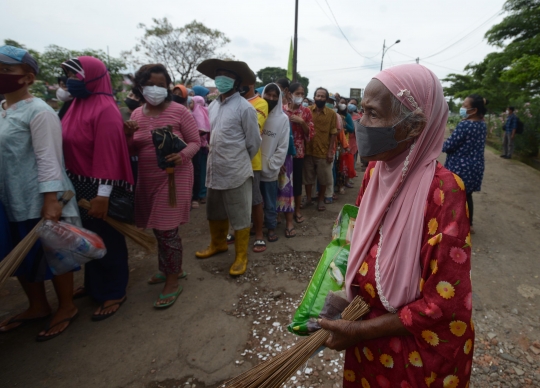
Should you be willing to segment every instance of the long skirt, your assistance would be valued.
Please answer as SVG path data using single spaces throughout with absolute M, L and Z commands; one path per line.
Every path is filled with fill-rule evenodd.
M 295 208 L 294 207 L 293 177 L 293 156 L 287 155 L 284 164 L 285 168 L 285 172 L 279 174 L 278 179 L 277 209 L 277 212 L 293 212 Z
M 125 237 L 119 232 L 108 224 L 103 220 L 90 217 L 85 209 L 80 209 L 83 227 L 98 234 L 103 240 L 107 250 L 107 254 L 103 258 L 90 261 L 85 265 L 84 284 L 85 290 L 92 298 L 101 303 L 109 300 L 120 299 L 125 296 L 129 277 L 128 258 L 128 252 Z M 78 177 L 72 175 L 68 175 L 72 181 L 76 191 L 77 201 L 83 198 L 89 200 L 94 199 L 97 193 L 98 184 L 88 179 L 78 179 Z M 133 195 L 118 187 L 115 186 L 111 194 L 111 198 L 115 196 L 126 196 L 130 197 Z

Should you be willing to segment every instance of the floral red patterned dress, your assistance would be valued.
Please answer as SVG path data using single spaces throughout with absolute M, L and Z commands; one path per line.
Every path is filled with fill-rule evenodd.
M 419 286 L 420 298 L 399 309 L 398 314 L 403 324 L 413 335 L 397 337 L 386 337 L 359 343 L 346 350 L 344 377 L 344 387 L 432 387 L 468 387 L 473 356 L 474 326 L 471 318 L 472 308 L 472 292 L 470 274 L 471 241 L 464 184 L 459 177 L 438 164 L 430 189 L 425 209 L 421 256 L 422 275 Z M 375 267 L 378 239 L 356 275 L 359 294 L 371 305 L 370 319 L 387 313 L 377 294 Z M 375 164 L 370 162 L 356 204 L 361 201 Z

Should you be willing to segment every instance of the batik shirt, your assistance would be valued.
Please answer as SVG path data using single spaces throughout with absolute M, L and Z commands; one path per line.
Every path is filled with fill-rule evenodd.
M 473 357 L 474 327 L 472 320 L 472 292 L 470 275 L 471 241 L 464 184 L 459 177 L 438 164 L 429 192 L 425 209 L 420 258 L 422 274 L 419 284 L 420 295 L 418 299 L 400 308 L 397 313 L 403 325 L 412 335 L 406 336 L 384 337 L 369 341 L 360 342 L 346 350 L 343 387 L 347 388 L 392 387 L 408 388 L 431 387 L 468 387 Z M 354 288 L 371 305 L 371 311 L 365 319 L 371 319 L 388 313 L 381 302 L 377 290 L 375 267 L 379 238 L 378 233 L 370 251 L 356 275 Z M 356 205 L 361 201 L 376 163 L 369 163 Z

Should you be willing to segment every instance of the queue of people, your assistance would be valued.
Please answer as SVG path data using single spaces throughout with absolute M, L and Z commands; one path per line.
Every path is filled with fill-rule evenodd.
M 179 226 L 189 222 L 190 211 L 206 203 L 211 245 L 195 253 L 197 258 L 203 259 L 228 250 L 228 245 L 234 243 L 236 254 L 229 273 L 236 277 L 247 270 L 250 235 L 254 235 L 252 251 L 258 253 L 266 251 L 266 243 L 278 241 L 277 225 L 284 217 L 286 238 L 296 237 L 295 225 L 306 221 L 300 209 L 313 204 L 312 194 L 316 194 L 317 210 L 325 211 L 324 204 L 335 200 L 334 186 L 353 185 L 343 179 L 339 153 L 351 153 L 347 137 L 354 132 L 351 113 L 357 112 L 357 101 L 338 99 L 322 87 L 315 90 L 313 104 L 306 104 L 305 86 L 282 78 L 255 91 L 255 75 L 245 62 L 213 59 L 202 62 L 197 70 L 214 80 L 220 96 L 207 105 L 209 90 L 203 86 L 174 85 L 166 68 L 160 64 L 149 64 L 141 67 L 132 79 L 133 86 L 120 110 L 115 102 L 107 67 L 99 59 L 84 56 L 67 60 L 61 66 L 65 76 L 59 78 L 58 96 L 65 103 L 58 115 L 28 91 L 39 71 L 35 60 L 26 50 L 5 46 L 0 49 L 2 68 L 1 92 L 6 99 L 2 107 L 3 146 L 1 154 L 3 182 L 0 198 L 9 235 L 9 247 L 14 247 L 42 217 L 55 221 L 68 220 L 100 235 L 108 252 L 103 259 L 91 261 L 84 265 L 84 284 L 73 289 L 73 272 L 53 277 L 38 243 L 16 274 L 28 297 L 30 309 L 0 323 L 0 332 L 9 331 L 50 314 L 50 308 L 44 296 L 43 280 L 53 278 L 61 305 L 38 340 L 47 340 L 61 334 L 78 314 L 72 299 L 90 297 L 99 304 L 91 319 L 99 322 L 115 314 L 126 300 L 129 275 L 127 245 L 124 236 L 105 222 L 110 205 L 120 201 L 134 203 L 134 222 L 137 227 L 152 230 L 157 241 L 158 271 L 149 278 L 148 283 L 164 285 L 154 304 L 154 308 L 166 308 L 175 303 L 182 291 L 178 280 L 186 276 Z M 157 164 L 151 130 L 167 127 L 186 144 L 181 152 L 167 156 L 166 161 L 174 165 L 176 207 L 171 207 L 168 201 L 168 176 Z M 15 173 L 7 159 L 14 148 L 27 162 L 16 167 L 24 173 Z M 56 199 L 66 190 L 73 190 L 77 196 L 60 210 Z M 82 199 L 90 201 L 90 210 L 81 209 L 75 204 Z M 19 129 L 14 123 L 13 115 L 21 115 Z M 9 136 L 16 131 L 19 138 Z M 18 140 L 16 148 L 9 146 Z M 306 196 L 301 198 L 304 185 Z
M 325 346 L 335 349 L 346 349 L 344 386 L 396 384 L 404 386 L 464 384 L 470 376 L 474 335 L 471 318 L 470 233 L 472 218 L 472 192 L 478 190 L 477 172 L 461 171 L 466 183 L 435 160 L 442 148 L 448 110 L 441 86 L 434 74 L 421 65 L 402 65 L 381 72 L 369 83 L 359 110 L 358 101 L 344 99 L 322 87 L 315 90 L 311 104 L 302 85 L 279 79 L 255 93 L 255 73 L 242 61 L 211 59 L 200 63 L 198 71 L 214 80 L 220 95 L 207 107 L 203 90 L 173 84 L 165 67 L 159 64 L 143 65 L 135 74 L 124 112 L 120 111 L 113 100 L 110 80 L 105 64 L 93 57 L 72 58 L 63 63 L 66 89 L 72 100 L 61 121 L 52 109 L 28 92 L 39 70 L 34 59 L 23 49 L 0 47 L 0 92 L 6 96 L 0 111 L 0 216 L 4 214 L 0 227 L 8 230 L 10 247 L 15 246 L 42 217 L 54 221 L 63 219 L 98 233 L 107 247 L 106 257 L 85 264 L 84 286 L 74 289 L 73 272 L 53 277 L 38 242 L 15 273 L 29 300 L 29 309 L 0 323 L 0 331 L 7 332 L 37 320 L 50 319 L 37 341 L 46 341 L 63 333 L 79 313 L 72 299 L 88 296 L 99 304 L 91 319 L 98 322 L 115 315 L 127 299 L 128 255 L 125 238 L 105 222 L 110 204 L 117 200 L 134 201 L 135 225 L 152 230 L 156 238 L 158 271 L 147 282 L 164 285 L 153 305 L 158 309 L 171 307 L 183 292 L 178 280 L 186 276 L 179 226 L 189 222 L 190 211 L 205 198 L 210 242 L 195 255 L 202 260 L 227 251 L 233 242 L 236 256 L 229 270 L 234 277 L 245 273 L 248 263 L 250 234 L 255 234 L 253 252 L 264 252 L 267 242 L 278 241 L 276 229 L 280 212 L 286 220 L 285 237 L 295 238 L 294 224 L 306 221 L 300 209 L 315 205 L 320 212 L 350 185 L 355 173 L 348 161 L 357 154 L 369 162 L 357 203 L 359 228 L 354 229 L 346 281 L 347 296 L 361 295 L 372 306 L 368 317 L 359 322 L 321 321 L 321 326 L 332 333 Z M 480 154 L 476 143 L 464 147 L 466 135 L 485 136 L 485 101 L 475 94 L 464 101 L 465 121 L 444 145 L 449 170 L 453 168 L 451 155 Z M 186 144 L 183 150 L 165 157 L 174 167 L 176 207 L 169 205 L 168 173 L 158 167 L 151 131 L 166 126 Z M 52 278 L 59 304 L 53 317 L 42 282 Z M 77 195 L 62 208 L 57 200 L 66 189 Z M 91 201 L 89 211 L 76 207 L 79 199 Z M 381 356 L 371 363 L 377 349 Z

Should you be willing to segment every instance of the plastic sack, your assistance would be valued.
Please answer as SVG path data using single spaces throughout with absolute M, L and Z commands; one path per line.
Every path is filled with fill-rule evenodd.
M 355 225 L 356 219 L 358 212 L 358 207 L 352 205 L 346 204 L 342 209 L 337 217 L 332 230 L 332 240 L 340 239 L 342 243 L 350 243 L 353 229 Z
M 302 300 L 294 315 L 292 323 L 288 325 L 288 330 L 297 335 L 309 335 L 310 333 L 308 326 L 310 319 L 319 317 L 324 306 L 328 293 L 331 291 L 335 292 L 344 290 L 345 286 L 345 278 L 350 248 L 350 243 L 346 236 L 351 236 L 358 210 L 357 206 L 345 205 L 341 211 L 336 221 L 339 227 L 334 226 L 333 231 L 333 240 L 326 248 L 324 252 L 305 292 Z
M 49 266 L 54 275 L 60 275 L 78 268 L 83 264 L 93 259 L 99 259 L 104 257 L 107 252 L 103 240 L 95 233 L 83 228 L 64 222 L 54 222 L 47 219 L 37 231 L 42 243 L 46 259 Z

